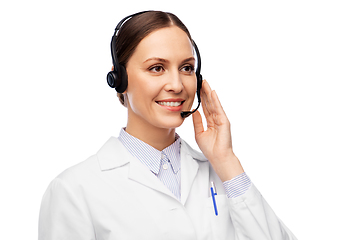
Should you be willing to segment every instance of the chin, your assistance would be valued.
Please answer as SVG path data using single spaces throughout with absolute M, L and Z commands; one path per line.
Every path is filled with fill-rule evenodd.
M 161 128 L 172 129 L 173 129 L 181 126 L 185 119 L 180 116 L 180 114 L 177 116 L 169 116 L 159 119 L 157 126 Z

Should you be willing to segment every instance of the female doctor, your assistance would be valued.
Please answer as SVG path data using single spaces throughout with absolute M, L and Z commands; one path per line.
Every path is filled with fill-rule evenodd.
M 200 54 L 186 27 L 174 14 L 155 11 L 148 11 L 132 15 L 122 20 L 116 28 L 111 44 L 114 69 L 108 75 L 108 83 L 117 90 L 120 101 L 128 109 L 128 119 L 126 127 L 122 129 L 118 138 L 111 137 L 97 153 L 81 163 L 66 170 L 51 182 L 42 200 L 39 222 L 39 240 L 118 240 L 123 239 L 186 240 L 251 239 L 255 240 L 270 239 L 297 239 L 275 214 L 245 173 L 232 148 L 230 124 L 216 94 L 206 81 L 202 81 L 200 73 Z M 192 115 L 196 141 L 202 153 L 194 151 L 175 131 L 190 113 L 195 95 L 200 95 L 207 126 L 205 131 L 200 113 L 195 110 Z

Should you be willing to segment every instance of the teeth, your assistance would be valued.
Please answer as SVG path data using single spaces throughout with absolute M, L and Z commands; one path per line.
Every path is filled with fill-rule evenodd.
M 158 102 L 158 104 L 165 106 L 176 107 L 181 105 L 181 102 Z

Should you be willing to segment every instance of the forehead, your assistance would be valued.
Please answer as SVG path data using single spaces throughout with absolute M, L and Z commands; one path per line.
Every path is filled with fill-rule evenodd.
M 180 59 L 187 58 L 193 56 L 193 49 L 191 41 L 186 33 L 178 27 L 174 26 L 162 28 L 151 33 L 140 42 L 134 52 L 133 56 L 134 58 L 145 59 L 152 57 L 158 57 L 170 60 Z

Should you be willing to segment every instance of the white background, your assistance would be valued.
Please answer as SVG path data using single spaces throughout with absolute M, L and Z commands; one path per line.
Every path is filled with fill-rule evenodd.
M 87 0 L 21 1 L 2 1 L 0 7 L 0 110 L 1 195 L 0 214 L 2 239 L 36 239 L 38 215 L 42 196 L 51 180 L 62 171 L 94 154 L 110 136 L 117 136 L 121 127 L 126 126 L 126 111 L 117 100 L 115 91 L 107 86 L 105 77 L 112 65 L 110 53 L 110 40 L 116 25 L 123 17 L 139 11 L 152 9 L 173 12 L 187 25 L 201 52 L 203 64 L 203 75 L 217 92 L 231 122 L 234 148 L 248 174 L 278 215 L 299 239 L 359 239 L 360 207 L 358 163 L 360 159 L 360 9 L 358 1 L 322 1 L 318 0 L 288 1 L 168 1 L 91 1 Z M 177 132 L 194 147 L 192 123 L 190 117 Z

